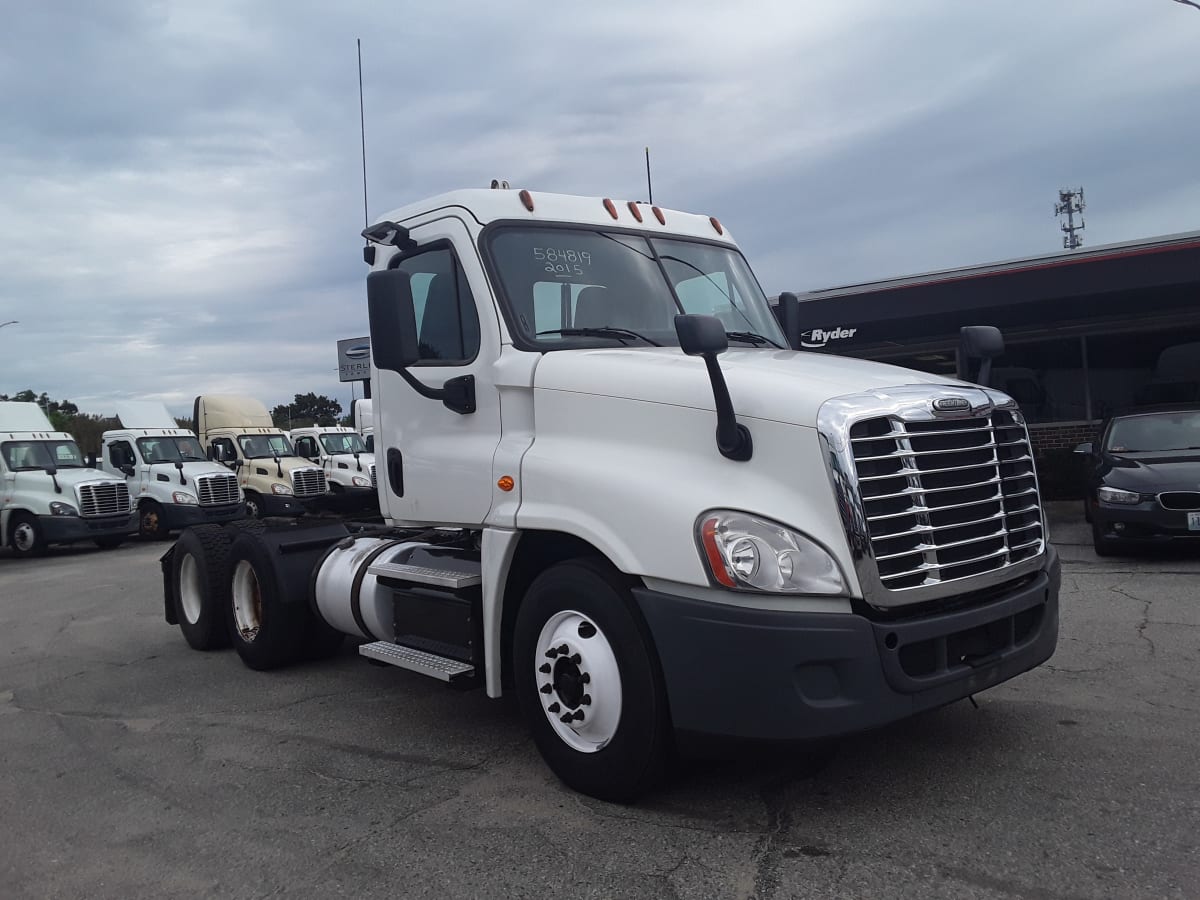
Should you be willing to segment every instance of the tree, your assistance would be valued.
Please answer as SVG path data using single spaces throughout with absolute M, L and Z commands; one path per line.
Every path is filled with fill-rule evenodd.
M 193 419 L 189 417 L 174 417 L 175 422 L 179 428 L 194 432 L 195 432 L 195 424 Z
M 306 394 L 296 394 L 292 403 L 287 405 L 283 404 L 278 405 L 271 410 L 271 417 L 277 428 L 286 429 L 315 425 L 324 426 L 334 426 L 342 412 L 342 405 L 336 400 L 310 392 Z

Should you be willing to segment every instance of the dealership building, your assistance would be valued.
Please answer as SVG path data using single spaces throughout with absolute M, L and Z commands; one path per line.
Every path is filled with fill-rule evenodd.
M 959 329 L 965 325 L 996 325 L 1004 334 L 1007 349 L 995 362 L 990 383 L 1017 399 L 1028 422 L 1046 493 L 1066 497 L 1077 491 L 1077 466 L 1069 452 L 1078 443 L 1094 439 L 1103 418 L 1116 411 L 1155 402 L 1200 401 L 1200 235 L 1200 231 L 801 293 L 802 347 L 951 375 L 956 372 Z

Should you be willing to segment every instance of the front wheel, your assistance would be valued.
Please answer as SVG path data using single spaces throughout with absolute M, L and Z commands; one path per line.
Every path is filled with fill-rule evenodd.
M 152 540 L 160 540 L 168 537 L 168 531 L 165 525 L 162 507 L 158 502 L 151 500 L 145 500 L 139 508 L 139 534 L 143 539 Z
M 1111 540 L 1107 540 L 1103 538 L 1103 530 L 1100 524 L 1093 520 L 1092 525 L 1093 544 L 1096 555 L 1102 557 L 1110 557 L 1118 554 L 1121 549 L 1118 543 Z
M 652 788 L 662 775 L 670 746 L 670 724 L 663 678 L 649 633 L 637 609 L 626 578 L 599 559 L 578 559 L 554 565 L 533 582 L 518 611 L 514 635 L 514 679 L 519 702 L 540 752 L 554 773 L 571 788 L 606 801 L 631 802 Z
M 10 522 L 9 543 L 15 554 L 19 557 L 34 557 L 44 553 L 47 545 L 43 532 L 35 517 L 27 513 L 15 513 Z
M 257 493 L 246 491 L 245 496 L 245 508 L 248 516 L 253 519 L 261 519 L 263 515 L 261 501 Z

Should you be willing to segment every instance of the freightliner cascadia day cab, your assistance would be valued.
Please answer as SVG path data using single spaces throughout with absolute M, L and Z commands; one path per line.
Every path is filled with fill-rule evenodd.
M 324 471 L 296 454 L 286 434 L 275 426 L 265 406 L 258 400 L 243 395 L 200 395 L 194 401 L 194 418 L 199 438 L 208 458 L 217 461 L 236 473 L 238 482 L 244 493 L 246 511 L 253 518 L 271 516 L 300 516 L 327 494 L 327 484 Z
M 56 431 L 41 409 L 34 403 L 0 402 L 0 545 L 8 545 L 18 557 L 39 555 L 48 545 L 92 541 L 102 548 L 115 547 L 136 530 L 136 519 L 125 481 L 86 465 L 84 458 L 71 434 Z
M 168 622 L 179 620 L 180 598 L 199 616 L 183 628 L 193 645 L 231 639 L 245 664 L 266 669 L 328 652 L 342 632 L 359 640 L 362 657 L 465 686 L 480 684 L 492 698 L 514 691 L 549 768 L 574 789 L 609 800 L 630 801 L 656 782 L 673 750 L 734 741 L 809 741 L 869 729 L 976 694 L 1048 660 L 1057 642 L 1059 565 L 1047 538 L 1026 427 L 1014 401 L 996 391 L 940 376 L 791 349 L 744 257 L 718 219 L 636 203 L 509 190 L 465 190 L 400 209 L 365 231 L 379 490 L 385 529 L 342 524 L 185 535 L 163 561 Z
M 180 427 L 164 406 L 156 401 L 123 401 L 115 409 L 122 428 L 103 433 L 98 467 L 126 481 L 138 510 L 139 533 L 145 538 L 160 538 L 194 524 L 231 521 L 245 516 L 244 498 L 235 474 L 222 465 L 208 460 L 195 434 Z
M 363 439 L 353 428 L 336 426 L 330 427 L 313 426 L 291 429 L 289 436 L 298 455 L 321 466 L 325 473 L 330 493 L 330 504 L 344 511 L 377 507 L 375 456 L 368 451 Z

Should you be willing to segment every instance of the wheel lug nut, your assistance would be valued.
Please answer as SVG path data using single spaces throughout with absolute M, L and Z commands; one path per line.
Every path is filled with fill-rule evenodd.
M 569 659 L 570 662 L 576 665 L 580 664 L 582 660 L 580 653 L 574 653 Z
M 551 684 L 547 683 L 541 687 L 540 692 L 544 694 L 550 694 L 553 689 Z
M 557 648 L 557 653 L 563 655 L 567 654 L 569 651 L 569 647 L 564 643 Z
M 547 708 L 550 713 L 555 714 L 560 712 L 561 708 L 558 702 L 554 702 Z
M 556 658 L 558 655 L 558 649 L 552 648 L 547 650 L 545 654 L 546 657 L 552 659 Z
M 586 706 L 587 705 L 591 705 L 592 699 L 589 694 L 584 694 L 581 699 L 581 704 Z
M 587 684 L 591 682 L 590 673 L 584 672 L 580 677 L 580 683 Z
M 560 721 L 564 723 L 570 723 L 574 718 L 571 713 L 566 713 L 560 717 Z
M 585 716 L 583 710 L 577 709 L 573 715 L 573 719 L 579 721 L 584 720 Z
M 548 674 L 552 672 L 552 667 L 548 662 L 539 667 L 539 672 L 544 674 Z

